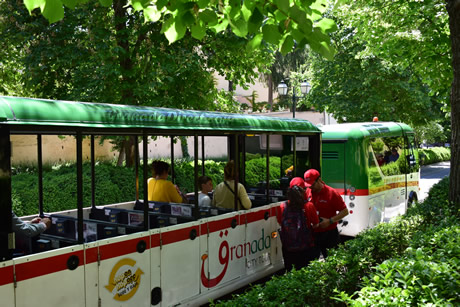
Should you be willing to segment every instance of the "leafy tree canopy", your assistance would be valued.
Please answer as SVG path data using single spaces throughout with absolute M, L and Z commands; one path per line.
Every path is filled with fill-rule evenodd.
M 171 43 L 184 38 L 188 32 L 195 38 L 201 40 L 206 36 L 207 30 L 219 33 L 229 29 L 239 37 L 248 38 L 247 51 L 252 51 L 258 48 L 263 41 L 277 46 L 280 51 L 285 54 L 292 51 L 294 47 L 301 48 L 308 44 L 314 50 L 330 59 L 333 57 L 335 51 L 331 46 L 328 34 L 336 30 L 336 26 L 333 20 L 321 17 L 327 7 L 327 0 L 255 0 L 247 1 L 225 0 L 221 1 L 209 0 L 199 0 L 195 1 L 183 0 L 168 1 L 164 0 L 153 1 L 149 0 L 131 0 L 127 3 L 132 9 L 134 14 L 141 14 L 146 22 L 160 22 L 162 26 L 161 31 Z M 42 13 L 50 23 L 54 23 L 64 18 L 65 14 L 64 7 L 72 9 L 87 2 L 87 0 L 23 0 L 30 13 L 35 9 L 40 9 Z M 107 0 L 99 0 L 100 4 L 106 7 L 113 5 L 117 1 Z
M 356 55 L 363 59 L 376 56 L 384 60 L 387 67 L 399 70 L 408 68 L 411 74 L 411 78 L 419 79 L 428 86 L 430 95 L 442 99 L 445 104 L 449 104 L 449 93 L 453 77 L 449 23 L 449 18 L 446 8 L 446 0 L 428 0 L 424 1 L 404 0 L 387 1 L 383 0 L 354 0 L 340 7 L 337 14 L 347 27 L 353 28 L 357 38 L 361 40 L 365 47 Z

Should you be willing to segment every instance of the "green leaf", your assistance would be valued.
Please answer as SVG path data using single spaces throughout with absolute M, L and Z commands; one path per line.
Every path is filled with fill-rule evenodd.
M 157 22 L 161 17 L 161 12 L 157 10 L 158 9 L 154 6 L 150 6 L 144 9 L 144 14 L 145 20 L 147 20 L 153 22 Z
M 337 26 L 334 20 L 328 18 L 324 18 L 319 21 L 319 22 L 315 24 L 315 26 L 320 28 L 323 33 L 329 33 L 333 32 L 337 30 Z
M 67 7 L 71 9 L 74 9 L 76 6 L 78 2 L 78 0 L 61 0 L 63 4 Z
M 112 4 L 112 0 L 99 0 L 100 4 L 105 7 L 110 7 Z
M 290 1 L 288 0 L 276 0 L 274 1 L 278 8 L 282 11 L 286 13 L 288 12 L 290 5 Z
M 254 36 L 254 38 L 249 41 L 246 47 L 246 52 L 250 53 L 257 49 L 260 45 L 262 40 L 263 35 L 261 34 L 257 34 L 259 35 Z
M 297 24 L 299 30 L 303 32 L 306 35 L 312 32 L 313 28 L 313 24 L 311 20 L 307 19 L 305 20 L 307 21 L 300 23 Z
M 301 24 L 306 23 L 308 19 L 306 17 L 306 12 L 304 11 L 296 5 L 295 5 L 289 9 L 289 15 L 296 23 L 300 25 Z
M 158 10 L 160 10 L 167 5 L 169 1 L 167 0 L 157 0 L 155 4 Z
M 223 19 L 219 21 L 215 26 L 211 26 L 210 29 L 214 30 L 217 33 L 224 31 L 227 27 L 229 23 L 228 19 Z
M 174 21 L 169 28 L 165 33 L 165 35 L 168 40 L 170 44 L 176 41 L 181 39 L 185 35 L 186 29 L 186 28 L 179 19 L 175 19 Z
M 294 45 L 294 41 L 291 35 L 289 34 L 288 33 L 285 37 L 280 49 L 280 51 L 282 54 L 286 54 L 290 52 L 291 52 Z
M 274 25 L 267 24 L 262 27 L 263 38 L 265 41 L 275 45 L 278 45 L 282 37 L 281 33 L 279 31 L 278 26 Z
M 260 27 L 264 19 L 264 17 L 260 12 L 258 8 L 255 8 L 253 12 L 252 11 L 252 16 L 250 17 L 248 25 L 248 29 L 249 33 L 255 33 L 259 32 Z
M 198 7 L 201 9 L 203 9 L 207 7 L 210 2 L 210 0 L 198 0 L 197 3 L 198 3 Z
M 248 21 L 252 14 L 252 11 L 245 5 L 244 4 L 241 8 L 241 12 L 245 20 Z
M 131 0 L 131 4 L 133 8 L 137 11 L 139 11 L 143 10 L 143 9 L 148 7 L 150 3 L 150 0 Z
M 163 34 L 173 25 L 174 21 L 174 17 L 171 15 L 170 14 L 162 25 L 162 27 L 160 33 Z
M 327 4 L 328 0 L 316 0 L 313 4 L 312 2 L 311 8 L 312 10 L 316 10 L 321 16 L 325 11 L 326 13 L 327 8 Z
M 195 39 L 201 40 L 206 34 L 206 28 L 198 24 L 194 24 L 191 28 L 191 33 L 192 37 L 197 38 Z
M 59 0 L 47 0 L 45 4 L 44 8 L 42 11 L 43 16 L 51 23 L 53 23 L 63 19 L 64 15 L 64 9 L 61 1 Z
M 213 26 L 217 24 L 218 20 L 217 14 L 213 11 L 209 9 L 207 9 L 199 13 L 199 19 L 206 23 L 210 26 Z
M 188 26 L 196 23 L 195 17 L 190 11 L 186 11 L 180 18 L 181 21 L 184 26 Z
M 43 8 L 46 2 L 46 0 L 24 0 L 24 3 L 29 12 L 31 12 L 36 8 Z
M 232 27 L 233 31 L 237 36 L 244 37 L 248 34 L 248 24 L 244 19 L 242 16 L 235 20 L 229 22 Z

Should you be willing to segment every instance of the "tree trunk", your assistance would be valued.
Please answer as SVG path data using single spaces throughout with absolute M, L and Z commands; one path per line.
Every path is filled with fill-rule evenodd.
M 453 79 L 451 93 L 451 126 L 452 131 L 451 154 L 450 186 L 449 193 L 449 200 L 453 202 L 457 205 L 460 205 L 460 125 L 460 0 L 447 0 L 447 9 L 449 16 L 449 22 L 452 50 L 452 55 Z
M 128 167 L 132 167 L 134 166 L 135 158 L 135 140 L 134 136 L 130 136 L 129 139 L 124 141 L 125 154 L 126 160 L 126 166 Z
M 127 10 L 129 7 L 127 4 L 127 0 L 114 0 L 113 2 L 115 29 L 116 29 L 115 34 L 117 45 L 125 51 L 121 52 L 118 52 L 118 60 L 120 67 L 122 77 L 121 84 L 121 104 L 136 104 L 134 97 L 133 89 L 134 79 L 132 75 L 133 65 L 131 58 L 130 41 L 129 32 L 127 28 L 128 18 L 128 14 Z
M 117 166 L 122 166 L 125 156 L 125 149 L 123 145 L 123 143 L 120 147 L 119 155 L 117 161 Z

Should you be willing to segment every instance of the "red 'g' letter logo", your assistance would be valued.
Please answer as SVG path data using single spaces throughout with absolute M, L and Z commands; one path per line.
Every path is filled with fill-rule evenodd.
M 220 264 L 224 265 L 222 272 L 216 277 L 211 279 L 206 276 L 205 267 L 205 261 L 208 257 L 208 254 L 203 254 L 201 258 L 202 259 L 201 278 L 202 283 L 206 288 L 211 288 L 217 285 L 223 278 L 227 270 L 229 262 L 229 243 L 225 240 L 220 244 L 219 251 L 219 260 Z M 225 234 L 226 236 L 228 232 L 226 230 Z M 221 232 L 221 237 L 223 236 L 223 232 Z

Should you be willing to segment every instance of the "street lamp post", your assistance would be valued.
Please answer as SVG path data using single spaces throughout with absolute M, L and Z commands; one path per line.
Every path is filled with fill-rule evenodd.
M 293 114 L 293 118 L 295 118 L 296 106 L 298 98 L 302 98 L 310 92 L 311 86 L 305 79 L 300 85 L 300 89 L 302 94 L 302 96 L 296 96 L 296 92 L 294 87 L 293 92 L 292 99 L 293 105 L 292 110 Z M 277 89 L 280 96 L 286 96 L 288 92 L 288 87 L 284 81 L 282 80 Z

